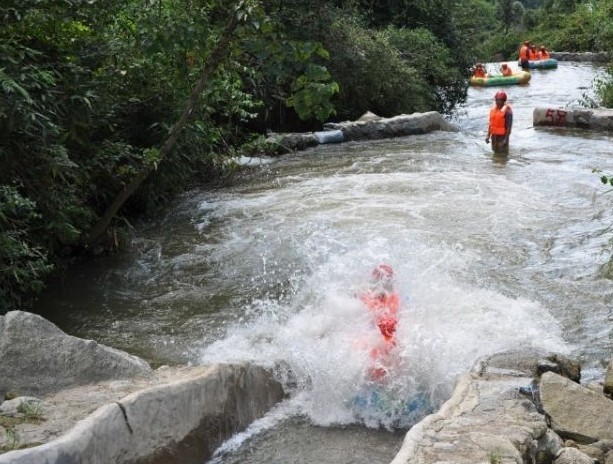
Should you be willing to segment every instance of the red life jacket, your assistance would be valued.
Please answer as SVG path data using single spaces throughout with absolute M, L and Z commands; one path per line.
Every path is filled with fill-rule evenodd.
M 386 341 L 392 341 L 396 330 L 397 320 L 397 316 L 399 308 L 399 295 L 396 293 L 386 293 L 369 293 L 362 296 L 362 300 L 374 314 L 376 324 L 380 331 Z
M 506 103 L 499 109 L 495 104 L 490 110 L 489 121 L 490 133 L 493 135 L 505 135 L 507 131 L 506 124 L 506 116 L 507 112 L 511 111 L 510 107 Z
M 476 68 L 474 72 L 473 76 L 479 78 L 483 78 L 487 76 L 486 71 L 481 68 Z

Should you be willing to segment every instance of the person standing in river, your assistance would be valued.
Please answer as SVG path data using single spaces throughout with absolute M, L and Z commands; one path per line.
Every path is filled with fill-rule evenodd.
M 499 154 L 507 154 L 509 146 L 509 138 L 512 130 L 513 116 L 511 107 L 506 103 L 507 99 L 507 94 L 501 90 L 495 93 L 495 104 L 490 108 L 488 130 L 485 142 L 489 144 L 491 139 L 493 152 Z

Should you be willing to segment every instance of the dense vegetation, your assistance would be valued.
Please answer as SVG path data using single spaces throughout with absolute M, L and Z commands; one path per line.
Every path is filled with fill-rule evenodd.
M 475 60 L 515 59 L 519 42 L 527 38 L 560 51 L 613 51 L 613 0 L 534 0 L 521 2 L 508 0 L 260 0 L 148 0 L 5 0 L 0 7 L 0 280 L 0 312 L 29 305 L 28 300 L 43 288 L 46 278 L 69 257 L 117 248 L 121 230 L 134 218 L 153 211 L 166 198 L 193 185 L 222 181 L 232 168 L 228 160 L 238 152 L 262 149 L 261 135 L 267 130 L 317 130 L 324 121 L 354 119 L 369 110 L 383 116 L 432 110 L 448 113 L 465 98 L 467 72 Z M 613 106 L 611 83 L 601 82 L 599 88 L 603 104 Z

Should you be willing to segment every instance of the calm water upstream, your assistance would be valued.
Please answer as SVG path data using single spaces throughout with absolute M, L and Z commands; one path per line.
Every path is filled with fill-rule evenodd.
M 602 377 L 602 361 L 613 353 L 612 281 L 601 278 L 598 267 L 609 259 L 608 243 L 613 216 L 612 200 L 593 169 L 613 173 L 613 137 L 584 131 L 532 128 L 532 111 L 535 106 L 558 107 L 576 103 L 586 96 L 600 68 L 590 64 L 561 63 L 557 70 L 534 71 L 529 85 L 506 88 L 515 117 L 509 158 L 494 157 L 485 141 L 487 114 L 497 88 L 470 88 L 468 102 L 453 120 L 462 130 L 371 142 L 327 145 L 275 160 L 252 160 L 250 169 L 230 187 L 214 191 L 195 191 L 176 202 L 160 220 L 138 230 L 130 252 L 78 268 L 42 298 L 37 310 L 70 334 L 99 341 L 159 363 L 202 363 L 250 360 L 270 367 L 281 362 L 292 369 L 291 399 L 224 446 L 215 463 L 389 463 L 399 446 L 404 434 L 371 427 L 379 423 L 390 425 L 385 415 L 364 418 L 368 427 L 358 426 L 350 403 L 362 387 L 370 340 L 375 336 L 368 312 L 356 298 L 377 262 L 388 262 L 395 268 L 397 284 L 404 297 L 398 329 L 399 366 L 389 383 L 389 394 L 404 398 L 425 394 L 435 408 L 450 396 L 455 377 L 468 369 L 478 357 L 505 349 L 532 346 L 560 351 L 582 357 L 585 379 Z

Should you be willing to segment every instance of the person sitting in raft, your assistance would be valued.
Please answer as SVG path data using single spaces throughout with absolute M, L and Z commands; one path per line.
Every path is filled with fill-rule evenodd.
M 394 288 L 394 270 L 389 264 L 379 264 L 373 270 L 369 290 L 359 297 L 371 312 L 375 323 L 382 337 L 381 341 L 370 353 L 373 365 L 369 370 L 368 376 L 372 380 L 379 381 L 388 374 L 386 366 L 391 351 L 396 345 L 395 337 L 400 300 L 399 294 Z
M 484 65 L 481 63 L 477 63 L 473 73 L 473 77 L 482 78 L 486 78 L 487 76 Z
M 529 60 L 530 60 L 529 56 L 530 42 L 525 40 L 519 50 L 519 55 L 520 67 L 525 68 L 529 66 Z
M 530 44 L 529 51 L 529 60 L 532 61 L 537 61 L 540 59 L 539 56 L 539 52 L 534 44 Z
M 546 49 L 546 47 L 542 45 L 541 47 L 540 45 L 539 55 L 539 59 L 541 60 L 545 60 L 550 59 L 550 55 Z
M 512 70 L 508 65 L 507 63 L 503 63 L 501 66 L 500 70 L 502 75 L 505 76 L 511 76 L 513 75 L 513 71 Z

